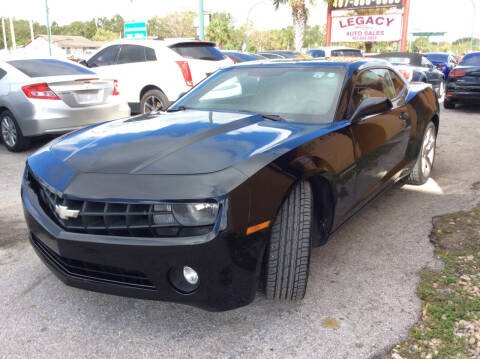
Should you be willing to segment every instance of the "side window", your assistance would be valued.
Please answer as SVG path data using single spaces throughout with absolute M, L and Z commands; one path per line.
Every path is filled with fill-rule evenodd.
M 432 63 L 424 56 L 422 56 L 421 65 L 423 67 L 433 67 Z
M 392 99 L 396 97 L 396 92 L 389 70 L 385 69 L 373 69 L 371 70 L 367 70 L 363 72 L 358 76 L 353 92 L 350 108 L 350 113 L 353 113 L 359 105 L 365 98 L 380 97 L 385 97 Z
M 141 62 L 145 62 L 146 60 L 145 47 L 137 45 L 122 45 L 118 58 L 117 63 L 120 64 L 134 63 Z
M 6 71 L 0 68 L 0 80 L 6 75 Z
M 119 47 L 119 45 L 114 45 L 106 48 L 101 51 L 93 57 L 87 62 L 87 66 L 90 67 L 94 67 L 112 65 L 114 64 L 116 59 Z
M 405 87 L 405 82 L 396 74 L 393 71 L 389 70 L 390 76 L 392 80 L 396 95 L 397 96 L 402 92 Z
M 155 61 L 157 60 L 156 56 L 155 51 L 154 49 L 148 47 L 144 47 L 145 51 L 145 55 L 146 61 Z

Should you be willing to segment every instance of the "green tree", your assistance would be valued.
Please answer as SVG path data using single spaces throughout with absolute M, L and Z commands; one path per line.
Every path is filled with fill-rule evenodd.
M 183 12 L 175 12 L 162 17 L 155 16 L 149 20 L 147 30 L 149 35 L 164 38 L 170 37 L 193 38 L 196 36 L 196 30 L 194 24 L 194 20 L 198 14 L 192 11 L 185 11 Z
M 220 49 L 227 47 L 231 44 L 235 36 L 235 30 L 232 24 L 232 16 L 228 13 L 223 12 L 221 13 L 216 13 L 212 14 L 209 25 L 206 32 L 206 38 L 207 40 L 215 42 Z
M 279 5 L 288 3 L 291 9 L 294 29 L 295 39 L 295 50 L 300 51 L 303 45 L 304 41 L 305 32 L 305 28 L 308 17 L 308 10 L 305 3 L 305 0 L 273 0 L 273 3 L 276 9 L 278 9 Z M 310 4 L 314 5 L 315 1 L 313 0 L 308 0 Z
M 95 34 L 92 38 L 92 40 L 106 42 L 115 40 L 119 38 L 119 35 L 115 32 L 102 28 L 98 28 L 98 29 Z

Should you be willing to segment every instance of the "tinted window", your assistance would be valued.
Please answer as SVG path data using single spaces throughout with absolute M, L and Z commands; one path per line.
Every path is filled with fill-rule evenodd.
M 377 98 L 384 97 L 392 99 L 396 97 L 396 93 L 394 85 L 390 75 L 390 71 L 385 69 L 376 69 L 372 70 L 367 70 L 361 73 L 357 79 L 355 87 L 353 92 L 351 108 L 350 112 L 353 113 L 361 102 L 366 98 Z
M 448 60 L 448 55 L 438 54 L 429 54 L 425 56 L 431 61 L 434 62 L 447 62 Z
M 217 49 L 216 49 L 214 45 L 202 43 L 181 43 L 170 46 L 171 49 L 180 55 L 186 58 L 193 59 L 208 60 L 217 61 L 225 59 L 224 55 Z
M 114 45 L 106 48 L 102 50 L 88 61 L 87 63 L 88 67 L 92 67 L 112 65 L 114 64 L 117 56 L 118 51 L 120 47 L 119 45 Z
M 29 77 L 46 77 L 51 76 L 74 75 L 87 74 L 91 75 L 95 73 L 81 66 L 71 63 L 53 59 L 35 59 L 33 60 L 18 60 L 8 61 L 7 63 L 11 65 Z
M 313 58 L 325 57 L 325 51 L 323 50 L 311 50 L 307 52 L 310 56 L 315 57 Z
M 146 61 L 156 61 L 156 55 L 154 49 L 147 47 L 145 47 L 145 53 Z
M 341 49 L 339 50 L 332 50 L 331 52 L 331 56 L 338 57 L 338 56 L 345 57 L 362 57 L 362 53 L 360 50 L 346 49 Z
M 145 62 L 146 60 L 145 47 L 136 45 L 122 45 L 120 52 L 118 56 L 117 64 L 125 64 L 130 63 Z
M 476 54 L 471 54 L 465 55 L 460 64 L 460 65 L 469 66 L 480 66 L 480 53 L 474 53 Z
M 298 122 L 324 123 L 333 121 L 334 115 L 345 75 L 345 70 L 334 66 L 310 67 L 248 67 L 230 68 L 215 75 L 202 86 L 195 89 L 177 104 L 188 108 L 203 109 L 223 111 L 244 112 L 279 115 L 287 121 Z
M 268 59 L 278 59 L 283 58 L 280 55 L 272 53 L 260 53 L 258 54 Z
M 405 84 L 403 80 L 395 73 L 393 71 L 389 71 L 391 79 L 393 83 L 394 89 L 395 87 L 395 92 L 397 96 L 402 92 L 405 86 Z
M 432 63 L 424 56 L 422 56 L 421 61 L 421 66 L 424 67 L 433 67 Z
M 1 79 L 6 75 L 6 71 L 0 68 L 0 79 Z

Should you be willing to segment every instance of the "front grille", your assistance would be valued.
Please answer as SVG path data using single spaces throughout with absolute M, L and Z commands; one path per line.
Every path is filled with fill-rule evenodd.
M 102 202 L 83 200 L 75 200 L 63 198 L 47 187 L 38 182 L 31 174 L 29 178 L 32 186 L 39 196 L 40 201 L 46 213 L 62 227 L 70 232 L 116 236 L 139 237 L 181 237 L 196 236 L 206 234 L 213 230 L 213 225 L 196 227 L 167 226 L 154 223 L 154 217 L 168 212 L 154 210 L 155 204 L 140 204 L 109 202 Z M 57 205 L 64 206 L 70 210 L 78 211 L 76 218 L 62 219 L 55 210 Z
M 71 259 L 60 256 L 51 250 L 32 234 L 32 241 L 34 245 L 44 257 L 66 275 L 83 279 L 95 280 L 95 281 L 121 285 L 139 288 L 156 290 L 156 288 L 147 276 L 142 272 L 115 267 L 96 264 L 88 262 Z

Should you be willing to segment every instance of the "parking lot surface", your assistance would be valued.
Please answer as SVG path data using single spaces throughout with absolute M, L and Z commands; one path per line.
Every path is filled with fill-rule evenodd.
M 409 329 L 420 316 L 421 304 L 415 293 L 421 268 L 439 268 L 440 263 L 435 260 L 429 238 L 433 216 L 469 208 L 479 201 L 471 185 L 480 180 L 480 107 L 461 107 L 453 111 L 442 109 L 436 159 L 432 177 L 426 185 L 419 187 L 398 184 L 364 209 L 339 230 L 326 245 L 313 250 L 310 279 L 305 300 L 292 304 L 268 301 L 260 293 L 251 305 L 230 312 L 212 313 L 182 305 L 125 298 L 89 292 L 65 286 L 42 263 L 28 243 L 20 197 L 20 179 L 28 153 L 13 154 L 0 147 L 0 323 L 0 357 L 103 357 L 127 358 L 150 357 L 280 357 L 357 358 L 380 357 L 395 343 L 407 337 Z M 338 329 L 324 328 L 323 320 L 331 317 L 339 322 Z

